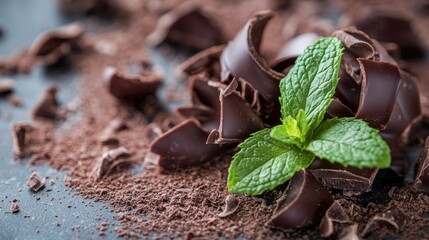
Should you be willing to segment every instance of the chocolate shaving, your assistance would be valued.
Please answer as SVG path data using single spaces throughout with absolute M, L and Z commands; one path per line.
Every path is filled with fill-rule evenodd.
M 33 109 L 32 112 L 32 117 L 35 118 L 41 118 L 53 120 L 57 118 L 57 113 L 59 104 L 56 98 L 57 93 L 58 89 L 56 86 L 52 86 L 45 90 L 45 91 L 41 99 L 40 100 Z
M 26 144 L 26 137 L 27 133 L 31 128 L 32 127 L 28 124 L 24 123 L 15 123 L 13 126 L 13 150 L 15 157 L 22 158 L 26 156 L 27 154 L 25 150 Z
M 42 33 L 33 43 L 29 50 L 32 55 L 45 64 L 51 64 L 55 63 L 62 57 L 70 53 L 73 47 L 76 47 L 77 40 L 83 35 L 84 31 L 83 27 L 80 24 L 74 23 L 69 25 L 68 25 L 52 30 Z
M 202 50 L 220 44 L 224 42 L 224 37 L 222 31 L 207 13 L 202 10 L 197 6 L 196 6 L 185 3 L 173 9 L 169 12 L 163 15 L 158 21 L 155 31 L 150 34 L 147 38 L 147 43 L 152 46 L 157 46 L 166 41 L 172 43 L 178 44 L 181 46 L 197 50 Z
M 147 70 L 143 69 L 139 74 L 134 74 L 128 73 L 121 71 L 114 67 L 107 67 L 104 71 L 104 81 L 107 88 L 112 95 L 119 99 L 128 100 L 139 100 L 143 99 L 147 96 L 155 93 L 161 84 L 162 83 L 163 75 L 161 71 L 156 69 Z
M 424 146 L 423 151 L 421 154 L 418 162 L 419 166 L 415 180 L 413 184 L 413 190 L 417 192 L 420 192 L 429 193 L 429 137 L 427 137 Z
M 402 230 L 402 229 L 406 222 L 406 216 L 398 207 L 394 206 L 392 206 L 384 212 L 383 213 L 379 213 L 372 217 L 366 225 L 362 233 L 363 237 L 367 235 L 371 232 L 377 227 L 381 224 L 387 224 L 393 227 L 398 231 Z
M 274 12 L 270 11 L 260 11 L 251 18 L 235 37 L 233 41 L 229 42 L 221 56 L 221 81 L 225 82 L 235 77 L 245 80 L 255 88 L 264 100 L 261 105 L 264 112 L 262 119 L 271 124 L 277 124 L 280 118 L 280 107 L 278 99 L 279 95 L 279 87 L 278 89 L 279 80 L 285 75 L 270 68 L 266 62 L 259 53 L 260 46 L 264 29 L 269 20 L 274 16 Z
M 226 88 L 221 94 L 221 104 L 220 123 L 219 127 L 211 132 L 206 142 L 212 144 L 240 142 L 246 138 L 252 133 L 261 129 L 265 126 L 262 121 L 252 109 L 252 107 L 235 91 L 228 91 Z
M 6 95 L 12 92 L 13 92 L 14 86 L 14 81 L 10 79 L 0 79 L 0 96 Z
M 129 163 L 130 162 L 123 159 L 130 157 L 130 153 L 129 152 L 126 148 L 122 147 L 117 147 L 119 148 L 112 149 L 107 151 L 103 153 L 101 157 L 98 158 L 93 168 L 93 174 L 97 180 L 101 179 L 106 176 L 111 172 L 118 166 L 125 163 Z
M 340 235 L 339 234 L 338 240 L 360 240 L 361 238 L 359 237 L 358 230 L 358 224 L 354 224 L 344 229 Z
M 179 69 L 189 75 L 203 74 L 207 74 L 208 78 L 220 79 L 220 66 L 219 59 L 221 54 L 225 47 L 225 45 L 221 45 L 219 46 L 214 46 L 206 49 L 198 53 L 192 57 L 188 59 L 179 66 Z
M 297 228 L 315 224 L 319 224 L 325 213 L 334 201 L 331 195 L 315 177 L 307 170 L 301 170 L 295 174 L 289 183 L 288 187 L 284 194 L 279 201 L 276 213 L 273 216 L 269 221 L 268 224 L 279 228 Z
M 225 217 L 226 217 L 232 214 L 237 210 L 239 206 L 239 202 L 234 196 L 230 195 L 228 195 L 225 200 L 225 206 L 224 211 L 218 214 L 218 216 L 222 218 Z
M 228 149 L 228 146 L 224 145 L 205 144 L 208 134 L 195 119 L 189 119 L 184 122 L 174 127 L 158 138 L 151 144 L 150 151 L 159 155 L 160 158 L 158 163 L 161 169 L 169 170 L 181 167 L 196 165 L 208 160 L 214 160 L 220 157 L 221 153 Z
M 13 202 L 10 207 L 10 210 L 12 214 L 17 213 L 19 212 L 20 208 L 18 204 L 19 203 Z
M 276 63 L 282 61 L 286 59 L 295 58 L 299 56 L 304 53 L 304 50 L 310 45 L 316 42 L 321 36 L 315 33 L 305 33 L 295 37 L 290 40 L 285 44 L 284 44 L 275 58 L 276 60 L 277 58 Z M 276 65 L 275 63 L 271 65 Z
M 321 232 L 321 236 L 324 237 L 328 237 L 334 233 L 334 222 L 342 223 L 346 223 L 350 221 L 350 219 L 343 208 L 338 202 L 339 201 L 334 201 L 334 202 L 329 208 L 326 212 L 324 217 L 322 219 L 319 226 Z
M 121 119 L 117 118 L 117 119 L 112 120 L 100 134 L 99 136 L 99 140 L 102 146 L 116 146 L 116 148 L 119 144 L 119 141 L 115 136 L 116 133 L 127 128 L 127 126 L 124 121 L 125 120 Z
M 310 172 L 322 182 L 324 186 L 338 189 L 354 191 L 361 192 L 367 192 L 371 190 L 372 184 L 379 169 L 368 169 L 366 168 L 360 169 L 352 167 L 344 167 L 338 164 L 332 164 L 327 161 L 323 160 L 315 160 L 310 168 Z
M 372 127 L 377 128 L 382 130 L 386 128 L 386 125 L 392 112 L 397 95 L 400 81 L 400 75 L 398 67 L 388 63 L 371 61 L 373 60 L 358 59 L 363 78 L 361 89 L 361 96 L 358 109 L 355 117 L 365 120 Z M 383 89 L 383 95 L 380 95 L 380 90 Z
M 380 10 L 370 12 L 366 15 L 362 15 L 359 19 L 355 20 L 354 25 L 359 29 L 365 32 L 370 36 L 382 42 L 395 42 L 400 48 L 402 57 L 407 58 L 418 58 L 424 56 L 425 51 L 419 38 L 413 27 L 410 19 L 406 16 L 398 12 L 389 12 Z
M 33 192 L 37 192 L 43 188 L 44 188 L 45 184 L 40 178 L 35 171 L 34 171 L 28 180 L 27 184 L 29 187 Z

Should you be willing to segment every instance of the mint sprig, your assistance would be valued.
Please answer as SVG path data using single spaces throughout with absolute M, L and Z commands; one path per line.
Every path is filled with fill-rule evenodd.
M 233 193 L 245 193 L 251 195 L 257 195 L 267 190 L 271 190 L 289 180 L 298 171 L 309 166 L 316 157 L 347 166 L 374 168 L 386 168 L 390 166 L 391 157 L 389 147 L 379 134 L 377 130 L 370 127 L 364 121 L 352 118 L 337 118 L 324 120 L 324 115 L 332 101 L 339 79 L 338 75 L 343 49 L 341 42 L 336 38 L 322 38 L 314 44 L 308 47 L 296 61 L 294 66 L 285 78 L 280 81 L 280 96 L 282 124 L 269 129 L 264 129 L 253 134 L 239 145 L 240 150 L 234 157 L 229 169 L 228 182 L 228 190 Z

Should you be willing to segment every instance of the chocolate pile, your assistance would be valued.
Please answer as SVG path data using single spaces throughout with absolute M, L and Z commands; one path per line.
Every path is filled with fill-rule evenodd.
M 354 28 L 344 28 L 332 33 L 333 27 L 320 24 L 285 25 L 285 31 L 294 36 L 286 42 L 278 36 L 284 24 L 292 22 L 295 11 L 301 14 L 295 21 L 309 23 L 303 16 L 313 16 L 323 8 L 313 1 L 282 5 L 260 1 L 208 1 L 206 6 L 197 7 L 185 4 L 176 9 L 177 1 L 168 1 L 165 6 L 147 2 L 128 7 L 129 25 L 91 35 L 77 31 L 68 34 L 54 30 L 27 51 L 38 63 L 49 64 L 67 56 L 73 66 L 82 72 L 81 100 L 84 117 L 71 128 L 56 132 L 54 123 L 59 117 L 48 118 L 50 122 L 37 122 L 29 128 L 17 125 L 15 135 L 17 155 L 33 155 L 32 163 L 47 163 L 56 169 L 68 169 L 67 184 L 81 195 L 110 203 L 122 225 L 116 229 L 118 236 L 130 238 L 156 235 L 169 237 L 246 238 L 273 239 L 331 236 L 347 239 L 363 236 L 394 236 L 398 232 L 409 237 L 427 237 L 421 229 L 428 224 L 428 195 L 411 192 L 408 188 L 395 186 L 391 180 L 406 176 L 414 169 L 415 162 L 407 159 L 404 153 L 408 146 L 423 146 L 429 122 L 423 118 L 415 119 L 421 114 L 416 78 L 404 71 L 401 57 L 407 48 L 406 44 L 378 42 L 376 33 L 367 34 Z M 311 168 L 298 173 L 288 184 L 258 197 L 230 196 L 226 189 L 227 168 L 237 145 L 255 131 L 278 124 L 280 119 L 278 84 L 306 47 L 320 37 L 331 35 L 341 40 L 346 50 L 341 64 L 340 83 L 326 118 L 352 116 L 363 119 L 379 130 L 392 149 L 392 167 L 388 170 L 347 168 L 320 160 L 315 161 Z M 142 43 L 159 46 L 158 51 L 165 51 L 165 44 L 202 51 L 184 62 L 180 68 L 185 74 L 185 82 L 175 78 L 173 84 L 187 84 L 191 104 L 177 108 L 177 114 L 164 111 L 155 94 L 161 91 L 171 91 L 154 60 L 142 60 L 141 55 L 148 55 Z M 427 192 L 429 163 L 427 142 L 412 190 Z M 42 96 L 43 106 L 49 107 L 48 115 L 58 112 L 54 89 Z M 16 60 L 0 66 L 0 72 L 16 72 Z M 87 12 L 98 8 L 95 3 L 78 11 Z M 278 17 L 271 11 L 258 11 L 277 5 Z M 271 18 L 275 31 L 264 30 Z M 404 215 L 416 221 L 404 221 Z M 136 174 L 138 166 L 145 169 Z M 224 46 L 225 39 L 233 39 Z

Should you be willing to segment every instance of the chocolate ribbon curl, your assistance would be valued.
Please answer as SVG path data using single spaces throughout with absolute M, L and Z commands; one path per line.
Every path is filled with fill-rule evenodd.
M 263 111 L 262 119 L 269 124 L 273 125 L 279 123 L 280 117 L 280 105 L 278 99 L 280 93 L 278 88 L 279 80 L 284 77 L 284 74 L 271 69 L 259 53 L 259 50 L 262 39 L 263 32 L 269 20 L 274 16 L 274 12 L 266 10 L 257 13 L 245 25 L 231 42 L 226 47 L 221 56 L 221 68 L 222 66 L 221 79 L 222 82 L 227 82 L 233 77 L 241 79 L 247 82 L 261 94 L 261 104 Z
M 70 53 L 73 47 L 75 47 L 78 39 L 82 36 L 84 32 L 84 28 L 79 24 L 75 23 L 42 33 L 33 43 L 30 48 L 30 53 L 38 60 L 46 64 L 52 64 L 58 61 L 62 57 Z
M 196 6 L 185 3 L 175 8 L 161 17 L 158 22 L 156 29 L 147 38 L 148 45 L 157 46 L 166 41 L 178 44 L 182 46 L 197 50 L 202 50 L 215 45 L 218 45 L 224 42 L 224 36 L 221 29 L 217 25 L 206 13 Z
M 311 173 L 306 170 L 298 171 L 291 180 L 286 191 L 283 199 L 280 199 L 280 202 L 277 208 L 277 213 L 269 220 L 268 224 L 280 228 L 297 228 L 313 224 L 319 224 L 321 219 L 324 217 L 325 213 L 334 202 L 334 200 L 329 192 L 324 187 Z
M 119 99 L 128 100 L 135 100 L 144 99 L 147 95 L 154 94 L 158 88 L 161 84 L 163 79 L 163 74 L 160 70 L 149 68 L 141 68 L 138 73 L 130 73 L 122 71 L 114 67 L 107 67 L 104 71 L 104 82 L 107 88 L 112 95 Z

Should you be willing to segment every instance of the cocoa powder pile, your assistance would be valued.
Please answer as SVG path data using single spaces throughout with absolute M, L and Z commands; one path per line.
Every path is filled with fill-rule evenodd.
M 69 56 L 71 65 L 82 74 L 79 84 L 80 104 L 77 110 L 83 113 L 79 121 L 58 129 L 54 120 L 39 120 L 28 129 L 25 147 L 25 153 L 31 155 L 33 164 L 47 163 L 53 168 L 67 170 L 66 184 L 83 196 L 109 203 L 122 225 L 116 230 L 119 237 L 131 238 L 156 237 L 202 238 L 206 239 L 221 238 L 279 239 L 290 238 L 320 238 L 318 226 L 292 230 L 277 230 L 264 225 L 275 211 L 275 200 L 279 197 L 284 186 L 259 197 L 235 196 L 239 203 L 237 210 L 226 218 L 218 216 L 225 209 L 225 200 L 228 195 L 226 184 L 231 155 L 196 167 L 159 173 L 153 156 L 148 153 L 149 144 L 158 136 L 180 122 L 180 118 L 168 110 L 156 96 L 148 96 L 142 100 L 130 102 L 118 100 L 109 93 L 103 82 L 103 70 L 108 66 L 122 67 L 145 58 L 156 65 L 151 58 L 151 50 L 145 43 L 146 38 L 155 28 L 160 16 L 178 4 L 177 0 L 155 1 L 142 2 L 128 1 L 122 3 L 122 9 L 127 13 L 114 24 L 106 26 L 89 26 L 97 30 L 86 34 L 83 38 L 85 46 L 79 53 Z M 407 218 L 403 226 L 398 230 L 388 224 L 382 224 L 366 236 L 377 240 L 382 236 L 388 238 L 423 238 L 429 236 L 426 229 L 429 224 L 429 196 L 423 193 L 415 194 L 406 187 L 398 185 L 378 188 L 362 197 L 333 191 L 334 197 L 340 200 L 350 218 L 351 223 L 357 223 L 357 232 L 362 232 L 371 217 L 393 206 L 400 208 Z M 215 0 L 199 5 L 214 17 L 222 28 L 226 39 L 231 39 L 253 13 L 258 10 L 276 7 L 275 1 L 221 1 Z M 296 21 L 297 14 L 314 17 L 326 10 L 325 2 L 311 1 L 290 1 L 290 6 L 281 9 L 266 33 L 264 52 L 268 55 L 275 55 L 277 50 L 285 41 L 278 33 L 292 31 L 283 25 L 287 21 Z M 97 178 L 93 173 L 98 159 L 106 152 L 121 146 L 127 150 L 127 160 L 108 170 L 109 174 Z M 111 138 L 115 139 L 113 144 L 103 143 L 101 135 L 113 120 L 122 122 L 125 126 L 111 131 Z M 356 229 L 349 222 L 333 236 L 339 238 L 353 233 Z M 178 56 L 170 47 L 163 45 L 156 50 L 174 61 Z M 342 5 L 334 1 L 329 3 L 346 12 L 350 10 L 346 4 Z M 174 101 L 178 93 L 169 92 L 163 102 Z M 187 84 L 176 77 L 168 83 L 173 86 Z M 157 91 L 175 91 L 171 86 L 165 86 Z M 297 24 L 303 29 L 315 27 Z M 428 32 L 421 32 L 428 42 Z M 362 3 L 359 7 L 364 9 L 369 6 Z M 416 75 L 423 74 L 419 67 Z M 179 98 L 187 98 L 179 94 Z

